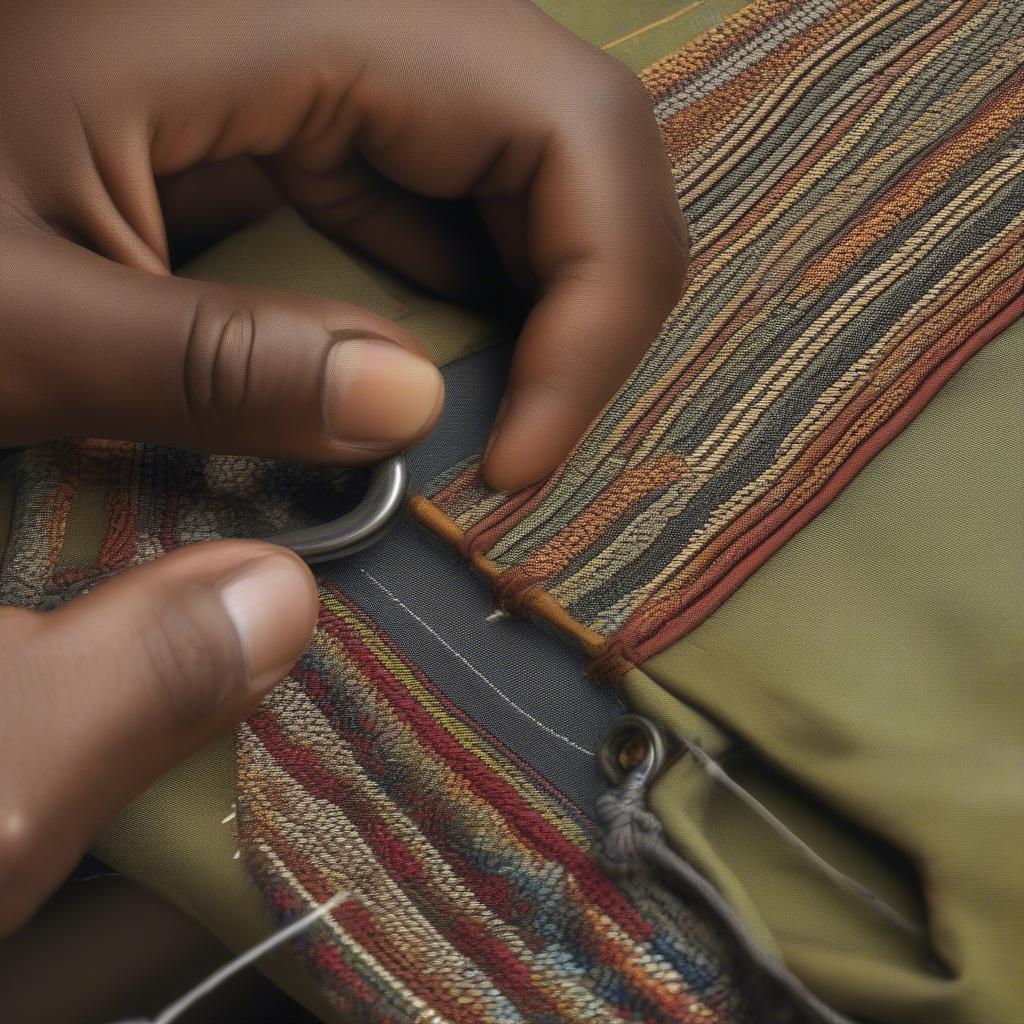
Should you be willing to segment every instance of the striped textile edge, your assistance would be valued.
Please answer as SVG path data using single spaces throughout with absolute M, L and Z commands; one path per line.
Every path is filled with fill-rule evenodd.
M 1024 7 L 1012 0 L 758 2 L 645 74 L 694 241 L 691 278 L 685 295 L 642 364 L 550 481 L 517 494 L 493 493 L 482 484 L 476 463 L 460 466 L 411 507 L 418 519 L 453 544 L 494 583 L 499 602 L 509 610 L 544 617 L 575 637 L 593 658 L 593 674 L 614 679 L 692 630 L 774 552 L 830 502 L 887 442 L 897 435 L 968 358 L 1024 312 Z
M 306 656 L 238 733 L 238 833 L 253 877 L 278 918 L 288 920 L 343 890 L 349 898 L 305 940 L 305 958 L 321 988 L 345 1020 L 424 1021 L 476 1024 L 536 1020 L 567 1022 L 630 1021 L 715 1024 L 751 1019 L 735 975 L 743 969 L 711 927 L 667 894 L 636 879 L 614 882 L 595 859 L 590 825 L 543 780 L 453 706 L 365 615 L 336 589 L 322 586 L 319 625 Z

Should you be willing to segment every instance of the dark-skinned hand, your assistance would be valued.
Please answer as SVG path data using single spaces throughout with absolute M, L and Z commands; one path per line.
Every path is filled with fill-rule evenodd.
M 443 401 L 442 379 L 417 342 L 392 322 L 343 302 L 174 278 L 170 254 L 183 239 L 217 236 L 260 210 L 270 189 L 321 230 L 436 293 L 460 296 L 486 285 L 493 265 L 479 254 L 482 236 L 502 271 L 531 301 L 483 470 L 489 484 L 507 490 L 530 484 L 552 471 L 638 362 L 681 292 L 686 269 L 686 234 L 646 93 L 629 71 L 557 25 L 526 0 L 298 0 L 284 5 L 274 0 L 0 0 L 0 448 L 69 436 L 107 437 L 324 463 L 364 463 L 409 446 L 432 427 Z M 52 613 L 0 609 L 0 933 L 15 930 L 65 875 L 100 826 L 152 779 L 249 712 L 299 657 L 316 619 L 316 592 L 309 570 L 289 553 L 258 542 L 200 544 L 137 568 Z

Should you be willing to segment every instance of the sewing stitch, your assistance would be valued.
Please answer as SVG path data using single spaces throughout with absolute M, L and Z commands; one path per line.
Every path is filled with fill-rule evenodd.
M 371 573 L 361 567 L 359 571 L 384 593 L 392 601 L 403 609 L 426 630 L 448 651 L 470 671 L 519 714 L 550 735 L 586 756 L 593 757 L 595 753 L 560 733 L 536 718 L 518 704 L 494 683 L 485 676 L 431 626 L 403 602 L 384 584 Z

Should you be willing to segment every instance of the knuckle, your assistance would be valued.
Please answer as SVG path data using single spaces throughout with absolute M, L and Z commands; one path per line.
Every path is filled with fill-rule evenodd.
M 591 97 L 604 113 L 619 118 L 634 119 L 642 114 L 652 118 L 653 113 L 649 94 L 640 79 L 628 68 L 616 59 L 601 52 L 597 72 L 594 77 L 590 93 Z
M 202 433 L 221 424 L 229 422 L 245 410 L 250 400 L 257 343 L 257 317 L 254 309 L 237 308 L 222 299 L 205 297 L 197 301 L 185 337 L 182 373 L 186 406 L 190 419 Z
M 644 304 L 639 313 L 657 320 L 659 326 L 664 318 L 682 299 L 688 286 L 690 265 L 688 237 L 685 222 L 676 207 L 662 209 L 658 218 L 643 235 L 643 243 L 632 250 L 632 277 L 634 281 L 634 293 Z
M 174 728 L 187 729 L 206 719 L 221 703 L 224 698 L 244 686 L 244 661 L 235 632 L 212 596 L 203 587 L 183 588 L 187 592 L 153 619 L 143 633 L 142 648 L 142 683 L 148 687 L 150 703 L 161 722 Z

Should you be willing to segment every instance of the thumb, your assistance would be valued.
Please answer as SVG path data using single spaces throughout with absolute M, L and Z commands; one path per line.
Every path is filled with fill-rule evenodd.
M 61 436 L 94 436 L 162 443 L 190 449 L 281 457 L 320 463 L 372 462 L 411 445 L 433 425 L 444 397 L 441 376 L 415 341 L 387 320 L 356 306 L 327 300 L 162 276 L 115 264 L 62 238 L 27 229 L 0 233 L 0 355 L 5 371 L 0 387 L 0 444 L 29 443 Z
M 248 713 L 299 657 L 313 628 L 317 610 L 316 586 L 307 567 L 289 551 L 261 543 L 226 542 L 195 545 L 130 571 L 50 614 L 0 608 L 0 645 L 5 653 L 0 682 L 4 711 L 0 725 L 0 935 L 17 928 L 69 871 L 100 827 L 155 778 Z

